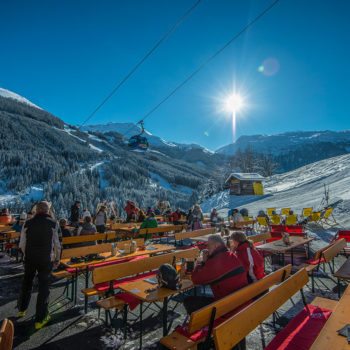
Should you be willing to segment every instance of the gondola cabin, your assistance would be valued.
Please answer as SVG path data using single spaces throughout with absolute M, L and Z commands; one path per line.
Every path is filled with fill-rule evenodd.
M 232 173 L 228 178 L 225 183 L 225 188 L 230 190 L 230 195 L 240 196 L 251 195 L 264 195 L 263 183 L 264 177 L 259 174 L 255 173 Z

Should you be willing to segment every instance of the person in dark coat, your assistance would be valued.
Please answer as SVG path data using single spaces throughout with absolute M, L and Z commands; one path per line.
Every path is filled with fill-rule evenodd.
M 184 301 L 184 306 L 188 314 L 189 314 L 213 302 L 214 301 L 222 298 L 247 285 L 248 283 L 247 274 L 243 266 L 235 254 L 229 251 L 226 246 L 224 241 L 220 235 L 211 235 L 208 239 L 208 250 L 202 250 L 202 259 L 198 259 L 192 275 L 192 280 L 195 285 L 210 285 L 211 289 L 213 293 L 213 297 L 203 296 L 193 296 L 187 297 Z
M 67 227 L 67 220 L 64 218 L 63 218 L 59 220 L 59 236 L 62 237 L 70 237 L 72 236 L 71 232 Z
M 18 317 L 23 317 L 30 303 L 33 280 L 36 274 L 38 277 L 38 293 L 36 306 L 35 325 L 36 330 L 40 329 L 48 323 L 50 319 L 48 311 L 49 297 L 49 284 L 52 268 L 58 266 L 60 259 L 61 246 L 59 241 L 57 221 L 49 215 L 50 207 L 48 202 L 42 201 L 37 204 L 35 216 L 31 219 L 26 221 L 21 232 L 19 247 L 24 255 L 24 274 L 18 305 L 19 312 Z
M 72 226 L 77 227 L 79 226 L 80 216 L 80 207 L 81 203 L 78 201 L 77 201 L 72 205 L 71 209 L 70 222 Z

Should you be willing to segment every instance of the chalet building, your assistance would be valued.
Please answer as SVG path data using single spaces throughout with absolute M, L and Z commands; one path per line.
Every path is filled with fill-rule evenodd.
M 255 173 L 232 173 L 228 178 L 225 183 L 225 188 L 230 190 L 230 195 L 242 196 L 249 195 L 264 195 L 263 184 L 264 177 L 259 174 Z

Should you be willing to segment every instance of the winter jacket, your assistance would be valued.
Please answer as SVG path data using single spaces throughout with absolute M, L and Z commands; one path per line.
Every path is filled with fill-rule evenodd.
M 60 257 L 61 246 L 59 241 L 58 230 L 58 223 L 48 215 L 42 214 L 37 214 L 31 219 L 27 220 L 23 226 L 20 238 L 19 248 L 21 249 L 24 254 L 26 261 L 33 261 L 43 263 L 49 263 L 55 261 L 59 261 Z
M 138 211 L 134 203 L 130 201 L 127 201 L 127 204 L 124 209 L 127 215 L 130 216 L 136 214 L 137 214 Z
M 243 222 L 244 220 L 243 216 L 238 212 L 239 213 L 234 213 L 232 217 L 233 218 L 233 222 L 236 223 Z
M 101 210 L 102 211 L 100 211 L 96 214 L 95 221 L 95 225 L 97 226 L 101 226 L 106 225 L 107 221 L 107 216 L 106 212 L 105 212 Z
M 218 213 L 216 212 L 211 212 L 210 217 L 210 221 L 213 222 L 217 222 L 218 220 Z
M 216 300 L 220 299 L 233 292 L 247 285 L 248 281 L 246 271 L 237 257 L 234 253 L 228 251 L 226 247 L 220 247 L 210 256 L 205 263 L 196 266 L 192 274 L 192 280 L 195 285 L 207 285 L 209 284 Z
M 84 224 L 80 227 L 79 227 L 77 235 L 79 236 L 82 235 L 88 235 L 95 234 L 97 231 L 96 226 L 90 223 L 82 223 Z
M 253 247 L 251 249 L 249 241 L 241 243 L 237 248 L 235 252 L 238 258 L 244 267 L 248 275 L 253 282 L 259 280 L 265 276 L 264 263 L 264 259 L 260 253 Z
M 59 230 L 59 236 L 62 237 L 71 237 L 72 235 L 70 231 L 70 230 L 65 227 L 60 227 Z
M 177 222 L 181 220 L 181 212 L 178 212 L 176 211 L 172 213 L 170 217 L 172 222 Z
M 80 211 L 79 207 L 78 207 L 75 205 L 74 204 L 71 208 L 71 212 L 70 219 L 71 222 L 79 222 L 80 216 Z
M 148 218 L 146 218 L 142 223 L 140 227 L 140 229 L 149 228 L 154 228 L 158 227 L 158 223 L 156 219 L 152 217 Z

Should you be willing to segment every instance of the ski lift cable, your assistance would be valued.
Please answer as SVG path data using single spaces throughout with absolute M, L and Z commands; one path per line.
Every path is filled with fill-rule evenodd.
M 186 84 L 202 70 L 208 64 L 213 60 L 242 35 L 249 29 L 259 20 L 277 5 L 281 0 L 275 0 L 259 14 L 255 18 L 249 22 L 237 33 L 217 51 L 207 59 L 199 65 L 199 67 L 194 71 L 184 80 L 178 85 L 166 96 L 148 112 L 142 118 L 137 124 L 139 124 L 149 117 L 151 115 L 162 105 L 168 100 L 179 90 Z M 133 128 L 124 133 L 123 136 L 124 136 Z
M 167 40 L 197 7 L 201 2 L 203 0 L 197 0 L 176 22 L 156 43 L 128 73 L 125 76 L 102 101 L 90 114 L 79 127 L 80 128 L 86 124 L 103 106 L 119 89 L 136 71 L 156 50 L 163 42 Z

